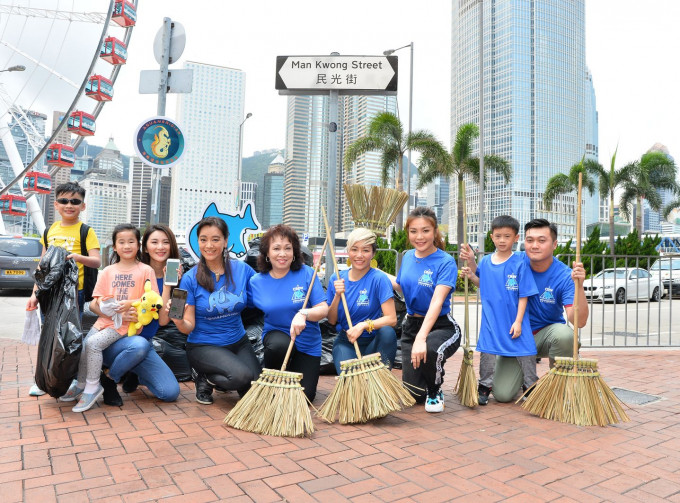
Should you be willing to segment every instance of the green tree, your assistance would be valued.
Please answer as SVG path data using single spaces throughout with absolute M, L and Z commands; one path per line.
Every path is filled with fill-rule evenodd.
M 583 173 L 582 182 L 583 187 L 587 189 L 591 195 L 595 192 L 596 188 L 595 180 L 603 174 L 603 169 L 601 165 L 593 160 L 584 158 L 578 163 L 573 165 L 569 170 L 569 174 L 559 173 L 549 179 L 543 196 L 543 202 L 546 210 L 550 211 L 552 208 L 552 204 L 557 196 L 577 191 L 578 183 L 579 173 Z
M 381 152 L 382 184 L 386 186 L 394 171 L 395 188 L 399 191 L 403 190 L 403 158 L 406 151 L 410 149 L 427 156 L 438 156 L 445 149 L 430 131 L 420 130 L 405 134 L 402 124 L 397 116 L 389 112 L 384 112 L 375 116 L 369 123 L 367 136 L 360 138 L 348 147 L 344 155 L 344 165 L 350 171 L 354 164 L 361 155 L 371 151 L 377 151 Z M 403 226 L 403 214 L 398 212 L 396 222 L 396 229 L 401 230 Z
M 643 201 L 647 201 L 651 209 L 655 211 L 661 211 L 663 204 L 659 190 L 668 189 L 680 195 L 680 187 L 676 181 L 676 167 L 673 161 L 665 154 L 661 152 L 647 152 L 639 160 L 628 164 L 622 168 L 623 184 L 623 192 L 620 202 L 620 210 L 622 215 L 630 221 L 633 205 L 636 209 L 636 218 L 635 225 L 638 235 L 642 235 L 642 213 Z
M 611 159 L 609 171 L 603 170 L 600 176 L 600 195 L 604 198 L 608 198 L 609 202 L 609 252 L 613 255 L 615 251 L 615 235 L 614 212 L 615 201 L 614 200 L 616 189 L 622 187 L 626 179 L 627 172 L 623 170 L 615 170 L 615 163 L 618 147 L 618 145 Z
M 459 127 L 451 153 L 432 150 L 423 153 L 418 166 L 419 178 L 418 188 L 421 188 L 431 182 L 437 177 L 441 177 L 447 180 L 453 176 L 457 178 L 458 191 L 457 204 L 457 243 L 463 243 L 463 210 L 464 176 L 469 175 L 478 184 L 480 180 L 479 157 L 472 157 L 473 143 L 479 136 L 479 128 L 473 123 L 466 123 Z M 508 161 L 496 155 L 484 155 L 485 171 L 485 182 L 490 170 L 502 176 L 506 184 L 510 182 L 512 175 L 512 168 Z

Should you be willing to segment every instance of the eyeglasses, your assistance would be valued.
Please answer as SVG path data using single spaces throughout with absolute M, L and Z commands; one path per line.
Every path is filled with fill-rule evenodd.
M 69 204 L 69 203 L 74 206 L 78 206 L 78 205 L 82 204 L 83 200 L 75 198 L 70 199 L 66 198 L 58 198 L 56 201 L 60 204 L 65 205 Z

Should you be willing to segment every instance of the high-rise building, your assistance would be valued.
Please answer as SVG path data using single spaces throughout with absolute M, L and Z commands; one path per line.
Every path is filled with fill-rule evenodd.
M 666 222 L 660 211 L 652 210 L 647 200 L 645 198 L 643 205 L 643 232 L 662 232 L 664 226 Z M 657 191 L 661 198 L 663 208 L 670 204 L 676 198 L 670 189 L 657 190 Z M 666 146 L 660 143 L 655 143 L 646 153 L 657 152 L 665 154 L 670 160 L 674 160 Z
M 325 235 L 321 206 L 327 204 L 329 124 L 328 96 L 290 96 L 288 102 L 283 221 L 301 233 L 308 233 L 313 237 Z M 347 232 L 353 229 L 351 215 L 344 199 L 343 183 L 359 183 L 367 185 L 381 185 L 380 153 L 372 152 L 362 155 L 350 170 L 344 170 L 342 162 L 344 149 L 359 138 L 367 134 L 367 125 L 374 116 L 383 111 L 396 112 L 396 98 L 377 96 L 344 96 L 339 99 L 338 110 L 337 188 L 335 196 L 336 221 L 331 223 L 336 232 Z
M 102 246 L 110 243 L 113 229 L 117 224 L 130 222 L 130 183 L 121 177 L 113 176 L 107 173 L 92 169 L 83 178 L 79 183 L 87 192 L 86 199 L 87 203 L 85 211 L 81 213 L 81 220 L 86 223 L 94 229 Z
M 239 158 L 239 127 L 243 117 L 245 93 L 245 73 L 240 70 L 214 65 L 187 61 L 184 68 L 193 70 L 193 92 L 178 95 L 178 120 L 186 137 L 186 149 L 181 162 L 172 167 L 172 192 L 170 214 L 170 225 L 177 235 L 183 236 L 189 226 L 201 218 L 203 210 L 213 201 L 221 212 L 234 211 L 236 206 L 238 162 Z
M 143 162 L 137 156 L 130 159 L 129 173 L 130 195 L 130 223 L 140 228 L 144 228 L 150 221 L 150 210 L 153 167 Z
M 495 154 L 509 161 L 513 170 L 512 181 L 507 185 L 500 176 L 489 173 L 485 187 L 485 229 L 479 229 L 479 186 L 467 178 L 468 233 L 471 243 L 479 240 L 478 232 L 486 233 L 492 218 L 501 214 L 511 214 L 523 224 L 533 218 L 546 218 L 557 224 L 559 237 L 565 239 L 575 235 L 576 193 L 560 196 L 554 201 L 551 212 L 545 210 L 542 203 L 543 193 L 549 179 L 557 173 L 567 173 L 571 166 L 580 161 L 590 140 L 587 136 L 587 69 L 585 63 L 585 23 L 584 0 L 575 0 L 557 3 L 551 0 L 535 0 L 531 2 L 459 0 L 453 2 L 452 31 L 452 92 L 451 103 L 452 145 L 459 125 L 471 122 L 479 124 L 479 9 L 483 7 L 484 115 L 484 154 Z M 456 180 L 451 180 L 450 224 L 452 232 L 456 233 Z M 472 155 L 479 155 L 478 141 Z
M 261 223 L 264 229 L 282 223 L 283 219 L 284 193 L 284 177 L 285 161 L 283 157 L 279 154 L 270 164 L 264 178 L 263 214 Z
M 93 169 L 100 173 L 104 173 L 115 178 L 123 178 L 124 170 L 123 160 L 120 151 L 114 142 L 114 138 L 110 137 L 108 142 L 104 148 L 95 156 L 93 163 Z
M 585 87 L 586 105 L 585 117 L 586 123 L 586 134 L 585 159 L 590 159 L 597 162 L 599 158 L 599 143 L 598 139 L 599 121 L 596 103 L 596 98 L 591 71 L 587 69 L 586 78 L 584 82 Z M 591 195 L 585 190 L 583 194 L 584 205 L 583 210 L 586 226 L 595 223 L 608 223 L 609 207 L 609 199 L 600 197 L 599 188 Z

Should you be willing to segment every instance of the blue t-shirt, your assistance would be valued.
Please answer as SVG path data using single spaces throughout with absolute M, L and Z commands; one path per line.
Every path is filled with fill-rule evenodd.
M 402 287 L 408 315 L 418 314 L 425 316 L 429 308 L 436 286 L 445 285 L 455 289 L 458 269 L 455 260 L 447 253 L 437 248 L 435 252 L 423 258 L 417 258 L 414 250 L 410 250 L 405 253 L 396 281 Z M 450 312 L 450 295 L 446 295 L 439 316 L 445 315 Z
M 345 282 L 345 294 L 351 319 L 354 324 L 370 319 L 374 320 L 383 316 L 381 304 L 393 297 L 392 283 L 384 272 L 371 268 L 362 278 L 355 282 L 349 280 L 349 270 L 340 271 L 340 276 Z M 341 300 L 337 310 L 338 314 L 336 329 L 348 330 L 349 327 Z M 331 304 L 335 296 L 335 290 L 333 282 L 338 278 L 334 273 L 330 279 L 327 292 L 327 303 Z M 360 337 L 373 337 L 376 335 L 364 331 Z
M 226 285 L 225 275 L 221 275 L 219 281 L 215 282 L 214 292 L 210 292 L 198 284 L 196 280 L 197 265 L 181 277 L 180 288 L 188 291 L 187 304 L 195 307 L 195 327 L 186 340 L 190 343 L 223 346 L 233 344 L 239 341 L 245 334 L 240 314 L 248 302 L 247 286 L 249 280 L 255 273 L 253 269 L 244 262 L 234 260 L 230 261 L 233 284 Z M 213 273 L 213 282 L 215 277 Z
M 142 330 L 138 335 L 146 338 L 147 340 L 151 340 L 156 334 L 159 328 L 159 320 L 153 319 L 148 325 L 144 326 Z M 164 283 L 164 278 L 160 277 L 162 278 L 157 278 L 158 291 L 162 295 Z
M 309 266 L 303 265 L 301 269 L 297 271 L 290 270 L 283 278 L 275 279 L 268 272 L 255 274 L 249 282 L 251 304 L 264 312 L 264 325 L 262 335 L 263 339 L 269 331 L 278 330 L 289 335 L 291 323 L 296 313 L 302 308 L 314 271 Z M 318 322 L 307 321 L 306 328 L 295 338 L 295 346 L 298 351 L 313 356 L 321 356 L 321 334 Z M 307 309 L 326 301 L 322 285 L 318 279 L 314 281 Z
M 538 294 L 529 298 L 527 309 L 530 319 L 532 331 L 536 332 L 549 325 L 557 323 L 566 324 L 563 308 L 573 305 L 575 288 L 569 267 L 553 257 L 553 262 L 546 272 L 536 272 L 531 269 L 528 256 L 522 252 L 524 261 L 533 275 L 534 281 L 538 290 Z
M 519 254 L 513 254 L 501 264 L 493 264 L 490 255 L 484 256 L 477 268 L 477 274 L 480 279 L 480 294 L 482 305 L 482 317 L 478 342 L 476 348 L 480 352 L 510 357 L 535 355 L 537 353 L 528 313 L 526 310 L 522 322 L 522 334 L 513 340 L 509 331 L 517 316 L 519 299 L 536 295 L 537 289 L 528 265 Z

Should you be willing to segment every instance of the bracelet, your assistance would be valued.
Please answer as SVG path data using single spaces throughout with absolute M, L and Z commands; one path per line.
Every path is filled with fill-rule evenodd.
M 368 319 L 364 321 L 367 323 L 367 331 L 370 335 L 374 330 L 374 323 L 372 319 Z

